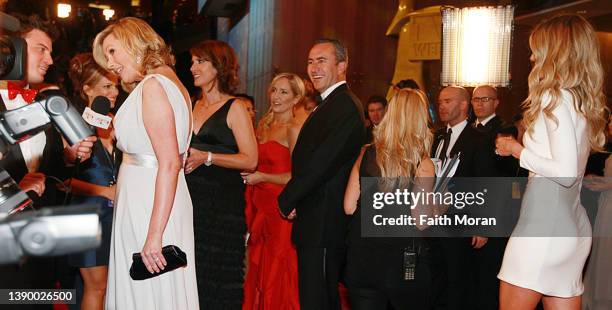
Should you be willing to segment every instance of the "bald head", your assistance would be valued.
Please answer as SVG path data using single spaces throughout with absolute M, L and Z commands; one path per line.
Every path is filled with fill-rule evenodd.
M 479 121 L 482 121 L 494 114 L 499 103 L 496 90 L 494 87 L 487 85 L 481 85 L 474 89 L 471 101 L 474 112 Z
M 492 97 L 497 97 L 497 90 L 493 86 L 487 85 L 481 85 L 474 88 L 473 93 L 473 95 L 480 94 Z
M 453 126 L 467 119 L 469 106 L 469 94 L 465 88 L 457 86 L 450 86 L 443 89 L 440 93 L 438 99 L 438 111 L 441 121 L 452 126 Z

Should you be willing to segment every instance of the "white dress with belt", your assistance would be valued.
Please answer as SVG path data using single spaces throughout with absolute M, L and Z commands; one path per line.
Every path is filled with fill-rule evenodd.
M 552 113 L 558 121 L 547 118 L 541 110 L 534 124 L 533 132 L 525 134 L 523 142 L 525 147 L 520 157 L 520 166 L 530 171 L 529 179 L 522 203 L 519 220 L 507 244 L 501 269 L 497 278 L 511 284 L 536 291 L 548 296 L 569 297 L 581 295 L 583 291 L 582 272 L 591 247 L 591 227 L 585 210 L 580 203 L 580 192 L 586 164 L 589 154 L 588 126 L 585 117 L 575 109 L 573 97 L 568 90 L 562 90 L 562 99 Z M 551 101 L 549 96 L 544 95 L 542 107 L 546 107 Z
M 157 171 L 157 161 L 142 118 L 142 91 L 145 80 L 155 78 L 163 87 L 172 107 L 175 123 L 177 140 L 180 153 L 185 153 L 189 147 L 191 130 L 189 126 L 191 117 L 190 110 L 180 89 L 170 80 L 162 75 L 157 74 L 146 76 L 132 92 L 123 104 L 116 115 L 114 122 L 118 148 L 124 153 L 124 160 L 119 171 L 115 204 L 105 310 L 149 309 L 168 310 L 174 309 L 189 310 L 199 309 L 199 305 L 195 271 L 193 217 L 192 202 L 187 187 L 183 170 L 179 173 L 174 203 L 163 235 L 162 246 L 176 245 L 186 253 L 188 265 L 147 280 L 135 281 L 130 278 L 129 271 L 132 261 L 132 254 L 141 251 L 146 240 L 153 204 Z

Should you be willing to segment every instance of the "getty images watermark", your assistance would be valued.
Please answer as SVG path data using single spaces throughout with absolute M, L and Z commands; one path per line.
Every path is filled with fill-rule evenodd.
M 469 237 L 473 236 L 502 237 L 591 237 L 591 231 L 576 229 L 572 223 L 566 223 L 560 213 L 567 209 L 561 205 L 557 193 L 559 184 L 567 184 L 558 179 L 538 178 L 469 178 L 453 177 L 444 188 L 433 190 L 431 185 L 436 183 L 435 179 L 417 179 L 406 182 L 400 186 L 398 180 L 369 177 L 362 177 L 361 181 L 360 220 L 362 237 L 416 237 L 421 236 L 444 237 Z M 538 204 L 537 210 L 526 215 L 520 216 L 523 201 Z M 575 212 L 586 213 L 581 206 L 577 206 Z M 575 186 L 573 190 L 580 191 L 581 186 Z M 431 186 L 420 186 L 427 183 Z
M 438 192 L 426 191 L 422 189 L 415 191 L 406 188 L 402 189 L 396 188 L 394 192 L 386 191 L 373 192 L 372 197 L 372 208 L 376 210 L 381 210 L 387 206 L 398 207 L 404 207 L 414 211 L 418 205 L 431 208 L 449 206 L 461 210 L 468 206 L 484 206 L 486 202 L 485 198 L 488 191 L 487 189 L 477 192 Z M 442 226 L 465 225 L 484 225 L 486 226 L 497 225 L 497 219 L 494 217 L 471 217 L 465 214 L 411 214 L 402 214 L 398 217 L 387 217 L 383 214 L 376 214 L 372 219 L 374 225 L 381 226 L 405 225 L 414 226 Z

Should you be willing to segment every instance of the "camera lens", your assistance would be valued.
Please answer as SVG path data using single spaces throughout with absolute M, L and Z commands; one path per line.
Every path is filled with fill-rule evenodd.
M 14 64 L 15 58 L 15 49 L 13 44 L 9 37 L 4 35 L 0 35 L 0 79 L 1 79 L 12 70 Z

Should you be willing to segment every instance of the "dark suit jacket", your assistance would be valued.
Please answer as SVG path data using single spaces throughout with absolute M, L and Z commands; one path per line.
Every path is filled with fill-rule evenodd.
M 497 115 L 496 116 L 487 122 L 483 129 L 479 130 L 480 131 L 488 134 L 495 133 L 500 129 L 505 126 L 505 124 L 501 118 Z M 474 125 L 474 124 L 475 123 L 471 124 Z
M 454 177 L 489 177 L 496 176 L 494 165 L 494 159 L 491 153 L 490 144 L 490 140 L 486 134 L 480 132 L 469 124 L 468 124 L 459 136 L 450 152 L 451 157 L 461 151 L 460 162 Z M 436 131 L 432 151 L 432 157 L 435 157 L 438 146 L 443 137 L 447 127 L 444 127 Z
M 374 125 L 371 124 L 370 126 L 366 127 L 366 139 L 365 143 L 367 144 L 372 143 L 373 139 L 373 133 Z
M 464 130 L 462 131 L 450 152 L 451 157 L 461 152 L 459 164 L 453 178 L 460 178 L 451 180 L 452 187 L 448 189 L 451 192 L 473 192 L 479 189 L 487 180 L 479 178 L 497 177 L 498 173 L 495 166 L 495 159 L 489 136 L 479 131 L 468 123 Z M 448 214 L 470 214 L 470 216 L 494 215 L 497 209 L 492 203 L 498 203 L 489 188 L 490 193 L 485 197 L 487 208 L 478 208 L 472 207 L 463 209 L 459 209 L 452 207 L 447 210 Z M 440 142 L 443 138 L 446 127 L 436 131 L 431 157 L 435 157 Z
M 292 239 L 297 246 L 322 247 L 344 246 L 348 218 L 343 211 L 343 198 L 351 168 L 365 139 L 363 108 L 358 98 L 343 84 L 334 90 L 307 119 L 301 130 L 292 155 L 292 177 L 278 199 L 280 211 L 287 216 L 294 208 L 297 212 L 297 217 L 293 224 Z
M 495 140 L 498 133 L 507 135 L 510 134 L 516 138 L 518 134 L 518 129 L 514 126 L 509 126 L 497 115 L 492 119 L 481 129 L 476 129 L 488 136 L 491 141 L 490 144 L 490 153 L 492 153 L 495 160 L 495 168 L 497 171 L 497 176 L 504 177 L 510 177 L 527 176 L 528 172 L 519 166 L 519 160 L 511 156 L 498 156 L 494 154 L 495 150 Z

